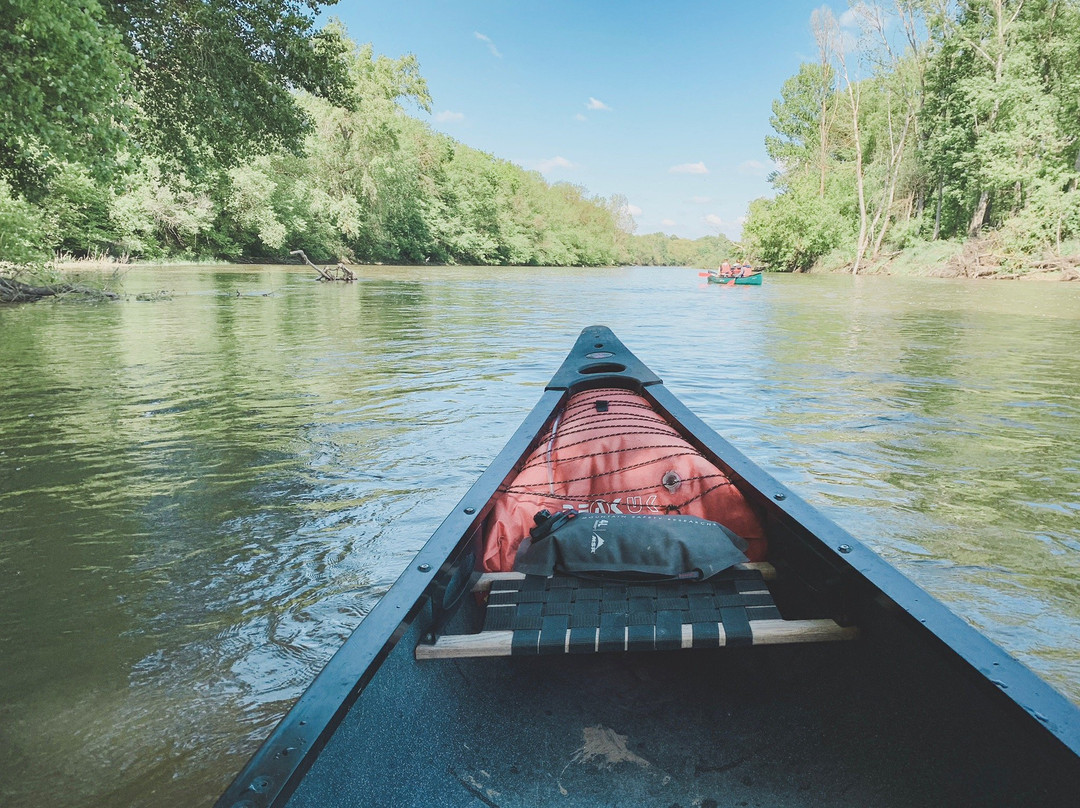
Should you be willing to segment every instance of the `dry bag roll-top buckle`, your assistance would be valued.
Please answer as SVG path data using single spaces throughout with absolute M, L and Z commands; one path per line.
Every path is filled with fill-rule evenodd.
M 534 517 L 535 526 L 530 531 L 530 536 L 533 542 L 543 539 L 548 536 L 559 527 L 572 519 L 576 518 L 577 513 L 573 511 L 563 511 L 553 516 L 548 510 L 544 509 L 536 513 Z

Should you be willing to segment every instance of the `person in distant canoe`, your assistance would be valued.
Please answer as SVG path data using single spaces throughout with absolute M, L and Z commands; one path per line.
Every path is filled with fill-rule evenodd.
M 751 265 L 748 263 L 743 263 L 741 267 L 741 274 L 744 278 L 750 276 L 753 272 Z
M 720 266 L 720 275 L 723 277 L 731 277 L 731 267 L 730 263 L 725 259 Z

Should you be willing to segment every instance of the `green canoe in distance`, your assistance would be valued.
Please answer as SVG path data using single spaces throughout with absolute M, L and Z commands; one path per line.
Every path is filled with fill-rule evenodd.
M 713 274 L 708 275 L 708 282 L 723 285 L 761 285 L 763 273 L 759 272 L 746 276 L 742 276 L 734 278 L 728 278 Z

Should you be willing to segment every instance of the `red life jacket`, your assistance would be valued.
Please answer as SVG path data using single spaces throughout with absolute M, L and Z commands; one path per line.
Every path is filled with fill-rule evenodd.
M 725 474 L 703 456 L 640 396 L 622 389 L 595 389 L 573 395 L 549 432 L 544 435 L 495 505 L 484 541 L 483 571 L 511 571 L 519 544 L 534 525 L 534 515 L 541 510 L 655 514 L 676 513 L 697 516 L 718 522 L 750 542 L 746 555 L 752 561 L 764 560 L 766 553 L 765 533 L 758 516 Z

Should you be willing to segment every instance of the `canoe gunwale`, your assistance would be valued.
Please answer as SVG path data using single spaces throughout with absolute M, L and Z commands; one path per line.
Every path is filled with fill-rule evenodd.
M 679 401 L 656 376 L 605 327 L 584 328 L 573 349 L 513 436 L 288 712 L 219 799 L 215 808 L 264 808 L 284 805 L 385 659 L 418 618 L 425 640 L 430 642 L 457 602 L 458 587 L 467 592 L 478 534 L 500 488 L 514 475 L 541 433 L 570 395 L 583 389 L 618 387 L 633 390 L 650 401 L 693 445 L 725 471 L 770 525 L 770 543 L 777 534 L 776 555 L 805 559 L 816 582 L 827 581 L 826 605 L 840 624 L 875 622 L 885 610 L 898 616 L 917 636 L 928 637 L 980 685 L 1035 729 L 1050 733 L 1074 755 L 1080 756 L 1080 709 L 884 560 L 750 460 Z

